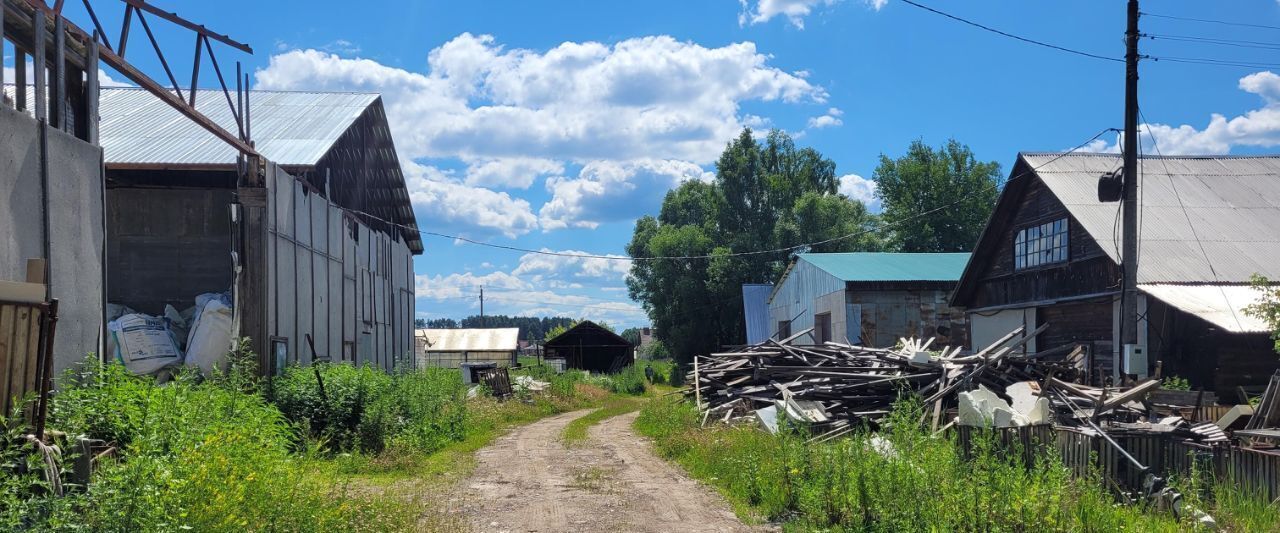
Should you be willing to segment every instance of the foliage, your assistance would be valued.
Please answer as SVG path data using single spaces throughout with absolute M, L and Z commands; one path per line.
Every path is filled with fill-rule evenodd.
M 632 327 L 623 330 L 619 335 L 633 345 L 638 346 L 640 343 L 641 333 L 639 328 Z
M 740 301 L 742 283 L 773 282 L 791 258 L 789 252 L 733 256 L 735 252 L 790 248 L 801 244 L 835 239 L 807 250 L 817 252 L 876 250 L 881 246 L 870 230 L 875 219 L 861 203 L 837 194 L 838 182 L 834 163 L 811 148 L 797 148 L 790 137 L 779 131 L 771 131 L 761 143 L 747 128 L 725 148 L 717 163 L 715 182 L 687 181 L 666 194 L 658 217 L 646 216 L 638 220 L 626 252 L 633 257 L 678 256 L 714 256 L 704 260 L 672 261 L 634 261 L 627 282 L 631 297 L 643 304 L 655 327 L 657 336 L 678 361 L 691 361 L 693 354 L 706 353 L 721 345 L 739 343 L 745 338 Z
M 495 315 L 487 315 L 482 318 L 476 314 L 464 318 L 460 321 L 450 318 L 444 318 L 424 320 L 423 328 L 443 329 L 476 328 L 484 327 L 493 328 L 519 328 L 519 339 L 534 340 L 544 339 L 549 331 L 556 326 L 570 325 L 575 320 L 568 317 L 538 317 Z
M 650 359 L 670 359 L 671 355 L 664 342 L 659 339 L 653 339 L 651 342 L 640 348 L 640 354 L 643 358 Z
M 1190 391 L 1191 387 L 1189 381 L 1185 378 L 1175 375 L 1166 377 L 1162 380 L 1160 388 L 1165 390 L 1186 391 Z
M 428 323 L 426 319 L 420 318 L 414 318 L 414 329 L 424 329 L 428 327 Z
M 457 371 L 450 369 L 430 368 L 412 372 L 388 374 L 375 367 L 320 363 L 312 367 L 291 367 L 271 384 L 272 400 L 289 419 L 301 423 L 311 438 L 319 439 L 328 450 L 379 453 L 393 444 L 407 446 L 420 452 L 429 453 L 449 442 L 461 440 L 466 416 L 464 405 L 465 388 Z
M 1021 463 L 1019 453 L 997 452 L 991 439 L 977 438 L 972 459 L 964 460 L 952 438 L 937 438 L 918 428 L 919 405 L 911 402 L 899 403 L 885 432 L 860 431 L 849 437 L 826 443 L 808 443 L 805 433 L 789 432 L 774 436 L 751 427 L 699 429 L 699 415 L 690 404 L 654 400 L 643 407 L 635 425 L 640 432 L 654 439 L 659 453 L 682 464 L 691 474 L 716 486 L 744 513 L 787 522 L 789 529 L 814 531 L 1178 531 L 1190 528 L 1191 523 L 1177 521 L 1168 513 L 1116 504 L 1097 478 L 1074 479 L 1051 449 L 1043 450 L 1032 467 Z M 1218 508 L 1209 511 L 1221 521 L 1225 518 L 1230 530 L 1253 530 L 1247 524 L 1276 524 L 1280 510 L 1266 510 L 1265 500 L 1227 491 L 1218 495 Z M 1231 502 L 1223 505 L 1224 493 Z
M 984 228 L 997 200 L 1002 179 L 999 164 L 995 162 L 979 162 L 968 147 L 952 139 L 936 151 L 919 140 L 912 142 L 905 155 L 894 160 L 882 154 L 873 176 L 877 183 L 876 194 L 883 206 L 882 221 L 885 227 L 891 228 L 889 240 L 890 249 L 903 252 L 970 252 Z
M 546 341 L 550 341 L 553 339 L 566 332 L 579 322 L 575 320 L 567 324 L 556 325 L 547 331 L 543 340 Z
M 15 494 L 12 481 L 0 482 L 0 529 L 123 531 L 241 531 L 255 528 L 291 531 L 351 530 L 356 531 L 407 530 L 413 516 L 391 502 L 351 493 L 311 479 L 289 450 L 296 446 L 295 432 L 279 411 L 257 394 L 245 392 L 223 380 L 200 380 L 195 373 L 184 373 L 162 387 L 149 378 L 130 376 L 121 365 L 86 361 L 80 374 L 68 375 L 51 404 L 49 425 L 66 433 L 107 440 L 119 448 L 118 459 L 102 464 L 91 485 L 57 499 L 34 492 Z
M 1280 352 L 1280 284 L 1274 284 L 1265 277 L 1255 273 L 1251 279 L 1251 286 L 1262 293 L 1259 300 L 1245 308 L 1245 313 L 1249 315 L 1264 321 L 1272 331 L 1272 338 L 1275 342 L 1275 351 Z

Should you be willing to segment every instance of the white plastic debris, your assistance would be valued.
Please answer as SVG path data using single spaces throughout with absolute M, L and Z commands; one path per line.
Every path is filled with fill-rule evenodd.
M 551 385 L 549 382 L 541 381 L 536 380 L 530 376 L 523 375 L 516 378 L 515 389 L 522 391 L 526 391 L 539 392 L 544 390 Z
M 152 374 L 168 366 L 181 362 L 182 354 L 168 326 L 166 319 L 135 313 L 125 315 L 108 323 L 108 327 L 113 347 L 113 356 L 134 374 L 145 375 Z
M 213 375 L 213 369 L 224 370 L 232 347 L 232 308 L 219 298 L 207 299 L 197 314 L 189 335 L 185 363 L 190 366 L 197 366 L 206 377 Z
M 925 351 L 914 351 L 909 359 L 909 363 L 916 365 L 925 365 L 932 362 L 933 358 L 929 352 Z
M 959 425 L 985 427 L 1013 427 L 1027 425 L 1027 417 L 1014 411 L 1009 404 L 984 386 L 980 385 L 977 390 L 959 393 Z
M 778 410 L 776 406 L 769 406 L 754 411 L 755 415 L 766 430 L 773 434 L 778 433 Z

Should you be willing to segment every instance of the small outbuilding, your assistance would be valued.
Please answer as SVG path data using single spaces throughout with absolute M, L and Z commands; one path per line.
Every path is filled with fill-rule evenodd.
M 499 366 L 506 367 L 514 365 L 519 349 L 519 328 L 474 328 L 470 329 L 417 329 L 415 336 L 417 368 L 433 367 L 458 368 L 464 363 L 493 363 Z
M 545 358 L 550 359 L 564 359 L 566 368 L 586 370 L 598 373 L 609 373 L 618 371 L 634 361 L 634 345 L 614 332 L 591 321 L 583 321 L 545 343 Z
M 970 257 L 968 253 L 860 253 L 804 253 L 797 256 L 774 287 L 768 301 L 771 337 L 781 340 L 809 328 L 814 329 L 799 341 L 819 344 L 829 341 L 876 347 L 891 347 L 902 337 L 936 338 L 937 345 L 961 346 L 968 345 L 963 312 L 950 306 L 948 299 Z

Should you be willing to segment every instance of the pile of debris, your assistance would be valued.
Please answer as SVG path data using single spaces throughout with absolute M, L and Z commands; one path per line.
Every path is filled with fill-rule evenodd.
M 929 351 L 932 341 L 903 339 L 891 350 L 829 342 L 819 345 L 799 345 L 792 342 L 809 335 L 809 329 L 782 340 L 772 340 L 696 359 L 686 392 L 704 410 L 703 423 L 718 421 L 728 423 L 758 423 L 775 432 L 780 418 L 810 425 L 820 440 L 834 438 L 863 426 L 877 427 L 890 412 L 895 401 L 906 392 L 922 399 L 925 410 L 921 423 L 937 432 L 954 424 L 987 427 L 1011 427 L 1052 423 L 1101 432 L 1100 420 L 1116 431 L 1166 433 L 1206 442 L 1226 441 L 1226 436 L 1214 423 L 1194 425 L 1175 415 L 1152 420 L 1150 407 L 1141 402 L 1160 385 L 1155 379 L 1129 387 L 1099 389 L 1074 382 L 1084 375 L 1084 348 L 1072 346 L 1026 355 L 1023 346 L 1049 326 L 1043 325 L 1032 332 L 1020 327 L 973 354 L 963 355 L 958 347 Z

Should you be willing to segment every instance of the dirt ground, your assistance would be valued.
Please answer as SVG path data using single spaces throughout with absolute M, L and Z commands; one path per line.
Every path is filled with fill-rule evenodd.
M 548 418 L 518 429 L 476 453 L 477 466 L 471 478 L 463 482 L 461 508 L 477 532 L 711 532 L 768 531 L 772 529 L 742 524 L 719 495 L 653 454 L 649 443 L 630 428 L 636 413 L 608 419 L 590 429 L 588 441 L 567 448 L 560 439 L 561 431 L 570 421 L 589 412 L 577 411 Z

